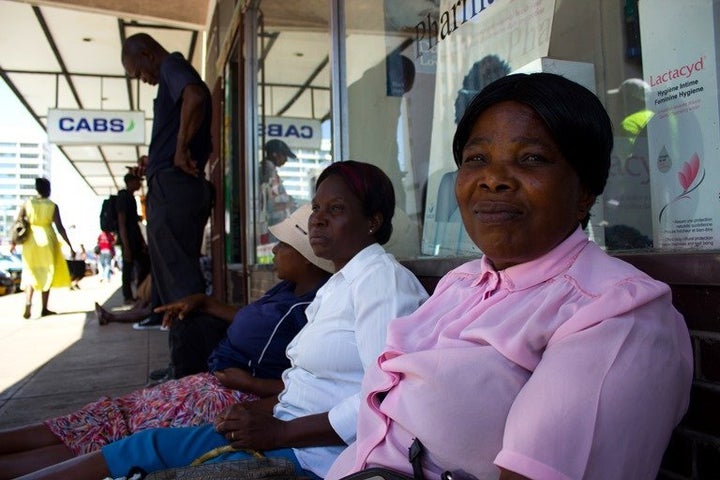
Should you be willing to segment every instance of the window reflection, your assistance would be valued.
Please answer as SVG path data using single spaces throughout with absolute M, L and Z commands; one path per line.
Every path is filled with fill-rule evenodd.
M 269 232 L 268 226 L 280 222 L 299 206 L 309 201 L 313 194 L 314 180 L 322 169 L 331 161 L 331 133 L 329 127 L 331 115 L 330 97 L 329 4 L 322 9 L 322 2 L 314 2 L 315 9 L 299 4 L 292 6 L 283 0 L 263 0 L 260 4 L 260 17 L 257 42 L 258 70 L 258 135 L 256 203 L 256 263 L 269 263 L 272 259 L 272 248 L 276 241 Z
M 377 0 L 344 2 L 345 40 L 343 104 L 331 107 L 329 14 L 331 5 L 291 5 L 280 0 L 261 1 L 262 20 L 258 38 L 258 178 L 262 177 L 263 146 L 271 139 L 282 140 L 296 156 L 277 166 L 275 185 L 260 181 L 256 192 L 257 245 L 272 245 L 266 225 L 277 220 L 267 197 L 281 184 L 293 207 L 311 199 L 314 178 L 332 159 L 331 138 L 347 140 L 348 158 L 374 163 L 392 179 L 398 201 L 393 237 L 386 248 L 401 258 L 469 256 L 479 253 L 462 228 L 454 195 L 455 166 L 450 153 L 455 124 L 468 100 L 487 83 L 511 72 L 549 71 L 562 74 L 594 90 L 606 107 L 615 127 L 615 144 L 607 189 L 594 207 L 587 235 L 607 250 L 662 250 L 719 248 L 720 230 L 716 224 L 718 173 L 710 156 L 720 145 L 714 23 L 717 7 L 713 0 L 700 0 L 688 6 L 672 0 L 641 2 L 634 0 L 575 2 L 532 0 L 457 2 L 446 0 Z M 330 132 L 330 115 L 333 110 L 348 115 L 344 132 Z M 312 139 L 304 137 L 307 127 L 314 132 Z

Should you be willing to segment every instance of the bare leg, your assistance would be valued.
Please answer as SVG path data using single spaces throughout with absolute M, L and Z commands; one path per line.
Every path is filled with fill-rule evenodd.
M 71 450 L 64 445 L 59 444 L 21 452 L 4 455 L 0 455 L 0 478 L 2 480 L 15 478 L 19 476 L 31 473 L 37 470 L 57 464 L 73 458 Z
M 33 287 L 31 286 L 26 286 L 25 292 L 26 300 L 26 304 L 31 304 L 34 291 Z
M 53 445 L 63 445 L 59 438 L 54 435 L 48 427 L 43 424 L 38 424 L 0 431 L 0 455 L 25 451 Z
M 26 319 L 30 317 L 32 301 L 33 294 L 34 290 L 31 286 L 26 286 L 25 291 L 25 297 L 26 299 L 25 304 L 25 308 L 23 316 Z
M 49 297 L 50 290 L 47 291 L 43 291 L 41 292 L 42 298 L 42 309 L 41 314 L 42 316 L 53 315 L 57 313 L 53 311 L 52 311 L 47 308 Z
M 50 480 L 65 480 L 69 479 L 78 480 L 96 480 L 110 476 L 110 473 L 100 450 L 88 454 L 82 455 L 42 469 L 18 478 L 24 480 L 37 480 L 41 479 Z
M 49 290 L 47 291 L 42 291 L 41 293 L 42 309 L 43 311 L 47 310 L 47 308 L 49 297 Z
M 100 324 L 103 325 L 113 322 L 120 323 L 134 323 L 142 320 L 149 316 L 152 312 L 151 306 L 139 306 L 137 305 L 130 310 L 117 312 L 109 312 L 96 303 L 95 306 L 95 313 Z

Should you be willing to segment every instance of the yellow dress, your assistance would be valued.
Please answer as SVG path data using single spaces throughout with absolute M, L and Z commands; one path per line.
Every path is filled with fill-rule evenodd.
M 32 232 L 22 246 L 22 257 L 23 267 L 21 284 L 23 288 L 29 286 L 36 290 L 47 291 L 52 287 L 63 287 L 70 286 L 70 277 L 67 263 L 63 255 L 60 243 L 53 227 L 53 219 L 56 206 L 52 201 L 46 198 L 33 198 L 25 203 L 25 210 Z

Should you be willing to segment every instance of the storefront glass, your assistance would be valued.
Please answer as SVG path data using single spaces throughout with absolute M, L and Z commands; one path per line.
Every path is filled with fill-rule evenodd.
M 490 81 L 512 72 L 548 71 L 565 75 L 595 92 L 607 108 L 615 127 L 615 146 L 607 188 L 593 210 L 588 235 L 608 250 L 654 251 L 719 249 L 720 241 L 719 217 L 720 165 L 718 158 L 720 139 L 717 88 L 718 0 L 698 0 L 686 3 L 673 0 L 470 0 L 464 1 L 378 0 L 345 2 L 346 77 L 349 157 L 380 165 L 393 180 L 398 201 L 394 236 L 387 248 L 401 258 L 469 256 L 479 253 L 463 230 L 454 196 L 455 167 L 451 152 L 451 141 L 456 124 L 470 98 Z
M 264 0 L 259 3 L 257 38 L 257 113 L 258 117 L 256 198 L 256 263 L 271 263 L 274 240 L 267 227 L 281 221 L 297 207 L 309 201 L 313 195 L 314 179 L 331 160 L 330 42 L 329 23 L 330 7 L 326 0 L 295 3 L 278 0 Z
M 242 263 L 242 232 L 241 217 L 238 213 L 242 205 L 240 183 L 240 171 L 241 165 L 236 162 L 228 161 L 223 163 L 224 197 L 225 227 L 225 261 L 227 265 L 236 265 Z M 225 96 L 223 104 L 224 108 L 223 117 L 223 142 L 224 158 L 228 159 L 237 158 L 239 149 L 238 131 L 231 126 L 239 124 L 237 91 L 230 86 L 238 84 L 238 63 L 233 59 L 227 63 L 224 74 L 225 85 L 224 92 Z

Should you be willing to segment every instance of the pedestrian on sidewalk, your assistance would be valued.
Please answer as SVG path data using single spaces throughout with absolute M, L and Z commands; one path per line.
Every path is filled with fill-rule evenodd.
M 35 181 L 35 186 L 38 196 L 28 200 L 21 206 L 18 214 L 18 218 L 27 217 L 30 227 L 30 235 L 22 245 L 22 261 L 23 265 L 21 285 L 25 292 L 25 307 L 22 317 L 28 319 L 31 315 L 32 300 L 35 289 L 41 291 L 42 316 L 54 315 L 56 312 L 49 310 L 48 303 L 51 288 L 70 287 L 70 275 L 68 267 L 56 234 L 55 228 L 70 249 L 71 255 L 74 259 L 75 253 L 62 222 L 60 214 L 59 206 L 49 199 L 51 192 L 51 184 L 49 180 L 43 177 L 37 177 Z M 10 252 L 14 253 L 17 244 L 11 241 Z
M 115 237 L 112 232 L 102 230 L 97 239 L 96 251 L 98 254 L 98 262 L 100 278 L 100 281 L 110 282 L 113 271 L 113 267 L 112 265 L 114 254 Z
M 134 193 L 140 189 L 142 180 L 135 169 L 124 176 L 125 188 L 118 191 L 116 205 L 118 221 L 118 232 L 122 253 L 122 291 L 124 304 L 132 304 L 135 299 L 134 291 L 143 281 L 150 271 L 150 263 L 147 245 L 139 226 L 140 217 L 137 211 L 137 205 Z

